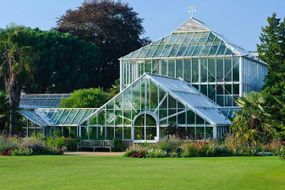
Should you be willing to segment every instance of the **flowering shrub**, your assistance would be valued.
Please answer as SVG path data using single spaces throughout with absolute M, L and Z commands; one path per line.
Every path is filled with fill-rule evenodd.
M 150 149 L 147 151 L 147 157 L 154 158 L 162 158 L 167 157 L 167 155 L 166 151 L 159 149 L 152 149 L 154 148 Z
M 21 147 L 14 149 L 12 152 L 12 156 L 25 156 L 32 155 L 33 153 L 33 149 L 30 148 Z
M 147 150 L 146 148 L 142 146 L 137 144 L 134 144 L 130 146 L 126 151 L 124 155 L 124 156 L 128 157 L 139 158 L 145 158 L 147 155 Z
M 183 156 L 186 157 L 203 157 L 211 155 L 209 153 L 211 149 L 209 143 L 204 141 L 199 141 L 201 142 L 195 142 L 185 143 L 183 147 Z
M 57 148 L 49 146 L 43 138 L 38 136 L 33 136 L 29 138 L 24 138 L 12 137 L 8 138 L 0 137 L 0 153 L 6 155 L 20 156 L 27 155 L 56 155 L 61 154 L 63 153 L 62 149 Z

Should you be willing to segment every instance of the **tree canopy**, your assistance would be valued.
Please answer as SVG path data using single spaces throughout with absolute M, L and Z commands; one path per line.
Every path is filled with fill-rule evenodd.
M 98 108 L 100 107 L 110 99 L 110 98 L 109 94 L 104 91 L 100 88 L 92 88 L 88 89 L 85 89 L 77 90 L 72 93 L 70 97 L 66 98 L 61 100 L 60 107 L 67 108 Z
M 25 27 L 19 26 L 12 26 L 0 31 L 0 50 L 1 60 L 0 64 L 1 74 L 4 79 L 5 89 L 8 96 L 8 101 L 10 106 L 9 129 L 9 135 L 12 135 L 16 120 L 16 110 L 19 104 L 21 91 L 24 84 L 31 82 L 31 78 L 32 78 L 30 74 L 34 68 L 33 64 L 36 57 L 36 50 L 32 48 L 28 42 L 29 41 L 26 35 Z
M 261 59 L 266 62 L 269 66 L 269 72 L 267 76 L 265 85 L 263 91 L 264 96 L 267 106 L 267 112 L 271 115 L 270 119 L 276 129 L 281 137 L 281 138 L 285 139 L 285 17 L 282 21 L 275 13 L 267 19 L 268 25 L 262 28 L 262 33 L 260 39 L 261 42 L 258 46 L 258 52 Z
M 268 25 L 262 28 L 262 32 L 260 38 L 260 43 L 257 47 L 259 56 L 260 59 L 267 63 L 269 67 L 269 71 L 265 81 L 265 86 L 261 92 L 248 94 L 246 97 L 241 97 L 237 102 L 241 109 L 236 114 L 231 127 L 233 133 L 250 142 L 256 141 L 263 142 L 269 141 L 275 138 L 277 138 L 285 140 L 285 18 L 282 22 L 275 13 L 267 19 Z
M 98 47 L 91 43 L 85 41 L 66 33 L 61 33 L 54 30 L 48 31 L 43 31 L 36 29 L 26 28 L 27 36 L 30 40 L 30 44 L 38 51 L 38 58 L 34 64 L 34 71 L 32 74 L 34 82 L 25 85 L 24 91 L 28 93 L 63 93 L 70 92 L 76 89 L 100 86 L 100 81 L 95 77 L 100 64 L 100 52 Z
M 148 43 L 147 39 L 140 37 L 143 35 L 144 31 L 142 24 L 142 19 L 138 17 L 138 14 L 126 3 L 110 1 L 99 1 L 93 0 L 91 1 L 85 1 L 81 6 L 74 10 L 69 10 L 62 16 L 58 20 L 56 29 L 61 32 L 68 32 L 79 37 L 80 38 L 94 43 L 100 47 L 102 54 L 102 61 L 100 67 L 96 72 L 96 77 L 101 83 L 101 87 L 105 88 L 110 88 L 114 81 L 119 78 L 119 58 L 135 50 Z

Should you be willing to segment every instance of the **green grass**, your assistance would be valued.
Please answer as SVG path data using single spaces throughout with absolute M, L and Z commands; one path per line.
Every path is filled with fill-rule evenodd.
M 266 189 L 270 190 L 281 189 L 285 189 L 285 162 L 277 157 L 239 157 L 217 158 L 199 158 L 177 159 L 139 159 L 119 157 L 98 157 L 76 156 L 33 156 L 31 157 L 0 157 L 0 189 L 7 190 L 11 189 L 32 190 L 59 189 L 74 190 L 94 189 L 97 190 L 153 190 L 168 189 L 173 190 L 214 189 L 223 190 Z

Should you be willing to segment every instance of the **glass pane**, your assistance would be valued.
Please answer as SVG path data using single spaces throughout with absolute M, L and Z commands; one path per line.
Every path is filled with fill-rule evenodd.
M 169 55 L 169 57 L 175 57 L 177 53 L 180 48 L 181 45 L 179 44 L 175 44 L 172 49 Z
M 216 74 L 215 69 L 216 65 L 215 63 L 215 59 L 208 59 L 208 81 L 211 82 L 215 82 Z
M 187 110 L 187 124 L 195 124 L 195 113 L 189 110 L 188 112 Z
M 196 114 L 196 124 L 204 124 L 204 119 L 201 118 L 201 117 Z
M 226 58 L 224 59 L 225 73 L 225 81 L 230 81 L 228 82 L 232 81 L 232 69 L 231 62 L 231 58 Z
M 131 139 L 131 127 L 125 127 L 123 128 L 124 132 L 124 139 L 127 140 Z
M 117 139 L 121 140 L 122 138 L 122 129 L 124 128 L 120 127 L 116 127 L 115 130 L 115 139 Z
M 193 140 L 195 139 L 195 128 L 193 127 L 187 127 L 186 130 L 186 139 Z
M 202 93 L 206 96 L 207 96 L 207 85 L 201 85 L 201 89 L 200 89 Z
M 224 78 L 223 74 L 224 75 L 223 63 L 223 59 L 217 59 L 216 65 L 217 77 L 217 81 L 222 82 L 223 80 L 223 76 Z
M 97 140 L 97 132 L 98 128 L 94 127 L 90 127 L 89 130 L 90 130 L 89 139 L 95 140 L 96 138 Z
M 194 50 L 196 46 L 194 45 L 189 45 L 189 46 L 185 55 L 186 56 L 192 56 Z
M 150 100 L 150 108 L 151 110 L 155 109 L 158 105 L 158 92 L 157 88 L 159 88 L 152 82 L 150 82 L 150 87 L 149 91 L 150 95 L 149 94 Z
M 208 97 L 214 101 L 215 101 L 215 93 L 216 95 L 215 85 L 208 85 Z
M 153 56 L 155 52 L 158 47 L 157 45 L 151 45 L 150 49 L 149 50 L 146 55 L 146 57 L 153 57 Z
M 134 127 L 134 135 L 135 135 L 134 139 L 137 140 L 144 140 L 144 127 Z
M 201 72 L 201 82 L 207 82 L 207 59 L 200 59 L 200 62 L 201 66 L 200 64 Z
M 205 138 L 204 133 L 204 127 L 197 127 L 196 130 L 196 138 L 197 140 L 201 140 Z
M 186 35 L 184 42 L 182 43 L 186 44 L 190 44 L 192 38 L 194 34 L 195 33 L 187 33 L 187 37 Z
M 212 139 L 213 137 L 213 128 L 211 127 L 206 127 L 206 139 Z
M 184 113 L 182 113 L 178 115 L 178 124 L 186 124 L 186 112 Z
M 159 74 L 159 60 L 152 60 L 152 71 L 150 71 L 154 74 Z
M 184 63 L 184 80 L 188 81 L 186 82 L 191 82 L 191 60 L 189 59 L 186 60 L 185 58 Z
M 233 84 L 233 94 L 238 95 L 239 95 L 239 84 Z
M 105 138 L 105 127 L 101 127 L 99 128 L 98 129 L 98 139 L 100 140 L 104 140 Z
M 146 140 L 155 140 L 155 138 L 157 135 L 157 128 L 155 127 L 146 127 Z
M 107 130 L 106 137 L 107 135 L 106 139 L 114 139 L 114 127 L 107 127 L 106 130 Z
M 189 44 L 182 44 L 176 56 L 184 56 L 186 52 L 188 45 Z
M 198 72 L 199 72 L 198 69 L 198 59 L 192 59 L 192 82 L 198 82 L 198 75 L 199 77 Z
M 203 47 L 202 45 L 197 45 L 192 55 L 195 56 L 199 56 L 201 51 Z
M 209 55 L 216 55 L 217 53 L 217 51 L 221 43 L 221 40 L 217 38 L 216 38 L 210 50 Z
M 160 60 L 160 63 L 161 75 L 166 76 L 167 76 L 167 66 L 168 68 L 167 64 L 167 60 Z
M 176 78 L 180 78 L 179 77 L 183 78 L 183 61 L 181 60 L 176 60 Z
M 217 54 L 220 55 L 224 55 L 226 48 L 224 44 L 221 44 L 220 46 Z
M 173 77 L 175 77 L 175 60 L 168 60 L 168 76 Z
M 233 65 L 234 63 L 233 70 L 233 81 L 238 82 L 239 80 L 239 59 L 238 58 L 234 58 L 234 62 Z
M 154 54 L 153 57 L 159 57 L 160 56 L 162 52 L 165 47 L 165 45 L 159 45 Z
M 151 71 L 151 60 L 146 60 L 145 63 L 145 71 L 146 73 L 150 73 Z
M 166 45 L 164 50 L 162 52 L 160 56 L 163 57 L 167 57 L 169 54 L 173 46 L 174 45 Z
M 181 33 L 183 34 L 179 34 L 177 40 L 176 39 L 176 44 L 182 44 L 186 36 L 186 33 Z

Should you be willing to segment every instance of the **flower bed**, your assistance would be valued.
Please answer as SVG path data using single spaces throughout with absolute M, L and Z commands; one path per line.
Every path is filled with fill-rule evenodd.
M 225 142 L 209 141 L 205 141 L 187 142 L 174 138 L 170 138 L 168 139 L 162 140 L 157 143 L 153 144 L 135 144 L 131 146 L 126 150 L 125 155 L 126 157 L 143 158 L 154 158 L 177 157 L 212 157 L 235 156 L 253 156 L 251 155 L 262 156 L 276 155 L 278 154 L 283 158 L 285 155 L 285 150 L 280 142 L 274 141 L 269 144 L 265 145 L 258 145 L 256 144 L 252 147 L 241 144 L 236 144 L 229 140 Z
M 22 156 L 33 155 L 62 155 L 64 150 L 76 150 L 76 148 L 78 140 L 76 139 L 72 139 L 61 137 L 50 137 L 46 139 L 45 139 L 41 136 L 34 136 L 29 138 L 9 137 L 11 138 L 5 137 L 0 137 L 0 155 Z

